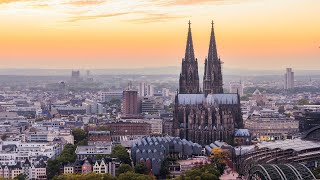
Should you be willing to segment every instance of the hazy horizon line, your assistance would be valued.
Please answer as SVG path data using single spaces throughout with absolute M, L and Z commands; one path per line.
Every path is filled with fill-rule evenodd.
M 151 66 L 149 67 L 143 67 L 125 68 L 127 67 L 121 68 L 106 68 L 108 67 L 102 68 L 55 68 L 46 68 L 36 67 L 32 68 L 26 67 L 13 67 L 1 68 L 0 66 L 0 70 L 126 70 L 145 69 L 152 69 L 171 68 L 180 68 L 180 66 Z M 241 68 L 229 67 L 225 67 L 223 68 L 230 69 L 239 70 L 258 71 L 262 70 L 265 71 L 276 71 L 285 70 L 286 68 L 280 68 L 272 69 L 266 68 L 268 69 L 258 68 Z M 292 66 L 288 66 L 287 68 L 291 68 L 294 70 L 303 71 L 320 71 L 319 69 L 298 68 L 293 68 Z M 202 68 L 205 65 L 199 65 L 198 67 Z

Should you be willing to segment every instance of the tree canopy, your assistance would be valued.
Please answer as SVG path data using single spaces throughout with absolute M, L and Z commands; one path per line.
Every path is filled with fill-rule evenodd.
M 60 161 L 56 159 L 49 159 L 47 162 L 47 177 L 48 179 L 52 179 L 54 176 L 58 175 L 60 168 Z
M 84 174 L 62 174 L 51 179 L 53 180 L 152 180 L 156 179 L 152 176 L 150 176 L 139 174 L 137 174 L 131 171 L 128 172 L 124 173 L 123 173 L 118 177 L 113 177 L 112 175 L 108 174 L 98 174 L 94 173 Z
M 25 180 L 27 177 L 28 176 L 22 173 L 20 174 L 13 179 L 16 180 Z
M 298 101 L 298 105 L 309 105 L 310 104 L 308 100 L 306 99 L 301 99 Z
M 128 172 L 126 173 L 120 174 L 118 178 L 118 180 L 155 180 L 155 177 L 153 176 L 146 175 L 134 173 L 135 172 Z
M 63 164 L 71 163 L 75 162 L 76 158 L 76 156 L 75 152 L 76 146 L 71 144 L 67 144 L 64 148 L 59 157 L 55 159 L 49 159 L 47 163 L 47 175 L 48 179 L 52 179 L 54 176 L 58 175 L 60 168 Z
M 83 130 L 79 128 L 76 128 L 72 130 L 72 133 L 74 137 L 75 144 L 81 143 L 82 141 L 82 144 L 84 140 L 85 141 L 87 137 L 87 133 Z
M 76 146 L 71 144 L 67 144 L 67 146 L 66 144 L 63 150 L 58 158 L 59 161 L 64 164 L 68 163 L 72 163 L 75 162 L 76 158 L 75 149 L 76 151 Z
M 135 167 L 135 173 L 142 174 L 147 174 L 147 168 L 144 163 L 137 163 Z
M 113 147 L 111 156 L 114 158 L 118 158 L 121 162 L 127 164 L 131 164 L 131 160 L 129 154 L 126 149 L 122 146 L 121 145 L 117 145 Z
M 223 174 L 226 164 L 225 158 L 226 159 L 228 155 L 226 151 L 224 151 L 220 148 L 214 148 L 213 147 L 211 155 L 212 154 L 213 154 L 210 158 L 213 164 L 215 164 L 216 167 L 220 174 Z
M 103 180 L 117 180 L 117 178 L 112 176 L 113 175 L 107 174 L 102 174 L 90 173 L 88 174 L 63 174 L 55 177 L 51 180 L 92 180 L 96 179 Z
M 182 175 L 175 179 L 178 180 L 218 180 L 220 176 L 220 174 L 218 170 L 213 166 L 215 165 L 203 165 L 205 166 L 196 167 L 192 169 L 187 171 Z
M 129 165 L 127 164 L 123 164 L 117 169 L 116 174 L 118 176 L 121 174 L 128 172 L 133 172 L 133 168 Z

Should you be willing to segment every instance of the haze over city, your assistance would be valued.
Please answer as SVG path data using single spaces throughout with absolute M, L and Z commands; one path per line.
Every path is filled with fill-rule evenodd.
M 211 22 L 214 19 L 218 51 L 226 68 L 254 69 L 283 69 L 288 66 L 298 69 L 317 69 L 320 65 L 320 18 L 319 13 L 320 1 L 308 0 L 247 0 L 243 1 L 237 0 L 170 0 L 166 1 L 142 0 L 121 1 L 107 0 L 0 0 L 0 68 L 95 69 L 133 68 L 179 66 L 185 50 L 185 37 L 187 33 L 188 20 L 191 20 L 194 46 L 200 67 L 204 64 L 204 60 L 207 55 L 210 34 Z
M 0 0 L 0 180 L 158 180 L 311 180 L 320 179 L 320 7 L 320 0 Z

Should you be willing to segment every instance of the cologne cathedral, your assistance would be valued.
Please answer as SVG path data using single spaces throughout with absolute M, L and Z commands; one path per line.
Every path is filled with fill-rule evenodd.
M 238 94 L 223 93 L 223 81 L 221 69 L 222 62 L 218 56 L 214 31 L 214 25 L 212 21 L 211 35 L 210 40 L 208 56 L 205 60 L 205 66 L 203 80 L 203 89 L 202 91 L 199 84 L 198 61 L 195 57 L 191 29 L 191 24 L 189 21 L 189 25 L 185 55 L 185 56 L 182 60 L 182 67 L 179 82 L 179 89 L 175 98 L 174 117 L 173 132 L 175 136 L 203 145 L 209 144 L 217 140 L 222 141 L 229 142 L 233 141 L 234 132 L 236 128 L 242 128 L 243 125 L 240 106 L 240 98 Z

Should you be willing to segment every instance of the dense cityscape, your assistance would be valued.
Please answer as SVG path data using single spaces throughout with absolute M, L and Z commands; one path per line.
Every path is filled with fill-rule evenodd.
M 223 76 L 222 59 L 218 57 L 213 21 L 212 23 L 209 50 L 204 68 L 203 81 L 199 81 L 198 64 L 193 47 L 191 24 L 189 21 L 185 55 L 182 62 L 180 75 L 165 74 L 161 75 L 95 75 L 93 70 L 71 70 L 69 76 L 60 75 L 36 76 L 19 76 L 7 75 L 0 76 L 0 150 L 0 176 L 4 179 L 155 179 L 284 179 L 311 179 L 320 178 L 320 170 L 318 166 L 320 154 L 320 75 L 297 75 L 292 68 L 283 69 L 283 75 L 258 75 L 254 76 L 232 75 Z
M 319 0 L 123 0 L 0 0 L 0 180 L 315 180 L 320 178 L 320 32 Z

